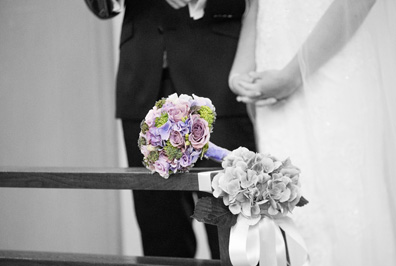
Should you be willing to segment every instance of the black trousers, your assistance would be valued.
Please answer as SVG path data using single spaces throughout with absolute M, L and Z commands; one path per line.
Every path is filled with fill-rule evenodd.
M 195 206 L 192 192 L 162 191 L 133 191 L 133 196 L 135 208 L 135 212 L 141 233 L 144 255 L 151 256 L 194 257 L 196 250 L 196 240 L 192 225 L 192 221 L 191 216 Z M 218 145 L 232 150 L 240 146 L 244 146 L 251 150 L 255 150 L 254 134 L 252 125 L 247 115 L 239 117 L 218 117 L 214 126 L 214 132 L 211 136 L 211 141 Z M 141 120 L 133 120 L 123 119 L 122 122 L 129 167 L 143 166 L 142 161 L 143 157 L 137 145 L 138 136 L 140 131 L 140 126 Z M 218 242 L 217 227 L 205 224 L 210 251 L 212 259 L 220 259 Z M 166 72 L 163 79 L 162 91 L 152 103 L 159 99 L 175 92 Z M 218 163 L 205 159 L 196 163 L 195 167 L 220 167 Z M 198 197 L 204 196 L 207 193 L 199 192 Z

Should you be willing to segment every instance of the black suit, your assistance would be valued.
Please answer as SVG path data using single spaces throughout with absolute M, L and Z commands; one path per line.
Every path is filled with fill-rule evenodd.
M 175 90 L 179 93 L 194 94 L 211 98 L 215 106 L 218 116 L 246 115 L 246 105 L 235 102 L 235 95 L 229 91 L 227 80 L 234 57 L 241 25 L 240 19 L 244 12 L 245 0 L 208 0 L 204 18 L 195 21 L 189 17 L 188 7 L 176 11 L 163 0 L 131 0 L 126 2 L 125 18 L 123 22 L 120 47 L 120 61 L 117 82 L 117 117 L 124 119 L 142 119 L 157 99 L 153 98 L 159 94 L 160 88 L 164 50 L 166 50 L 169 71 Z
M 231 149 L 243 146 L 255 150 L 253 129 L 246 112 L 246 105 L 235 102 L 235 96 L 228 87 L 228 77 L 236 51 L 241 24 L 241 18 L 245 9 L 245 0 L 207 0 L 204 18 L 197 20 L 190 18 L 187 6 L 176 11 L 163 0 L 125 0 L 126 6 L 120 42 L 120 59 L 117 79 L 116 116 L 122 119 L 129 166 L 142 166 L 142 156 L 137 147 L 139 124 L 157 100 L 174 92 L 201 96 L 210 98 L 216 108 L 217 118 L 211 140 L 218 145 Z M 195 237 L 191 227 L 191 216 L 194 206 L 191 193 L 133 191 L 135 210 L 142 236 L 144 255 L 193 257 L 196 249 Z M 209 227 L 209 242 L 213 258 L 219 258 L 216 227 Z M 204 161 L 196 166 L 220 166 L 209 161 Z M 164 51 L 166 51 L 167 71 L 163 69 Z

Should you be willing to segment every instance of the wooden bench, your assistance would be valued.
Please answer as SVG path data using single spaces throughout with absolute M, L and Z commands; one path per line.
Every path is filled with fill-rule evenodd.
M 139 190 L 164 190 L 187 191 L 199 191 L 198 173 L 216 169 L 210 168 L 195 168 L 189 173 L 174 175 L 167 179 L 163 179 L 158 174 L 153 175 L 147 170 L 143 168 L 22 168 L 0 167 L 0 187 L 19 188 L 51 188 L 74 189 L 103 189 L 122 190 L 126 189 Z M 219 228 L 219 242 L 220 246 L 221 260 L 208 260 L 160 257 L 144 257 L 68 253 L 46 252 L 16 251 L 0 250 L 0 265 L 59 265 L 77 266 L 100 265 L 173 265 L 196 266 L 211 266 L 230 265 L 228 251 L 228 238 L 229 230 L 223 228 Z

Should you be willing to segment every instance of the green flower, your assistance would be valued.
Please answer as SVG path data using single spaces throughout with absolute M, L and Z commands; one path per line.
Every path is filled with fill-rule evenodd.
M 169 140 L 168 140 L 165 147 L 164 148 L 166 154 L 169 159 L 169 160 L 173 161 L 175 159 L 180 159 L 182 157 L 183 153 L 178 148 L 173 146 L 170 142 Z
M 198 112 L 201 118 L 205 119 L 208 123 L 211 129 L 214 122 L 215 118 L 215 114 L 211 108 L 207 106 L 201 106 Z
M 155 104 L 155 105 L 158 109 L 163 108 L 161 107 L 165 104 L 166 100 L 167 99 L 163 98 L 162 99 L 157 101 Z
M 168 113 L 162 113 L 161 116 L 156 118 L 155 121 L 155 126 L 158 128 L 165 124 L 168 120 Z

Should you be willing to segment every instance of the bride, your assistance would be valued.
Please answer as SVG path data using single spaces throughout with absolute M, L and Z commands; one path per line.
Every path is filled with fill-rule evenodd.
M 259 151 L 283 158 L 290 157 L 293 163 L 301 168 L 302 174 L 301 178 L 303 194 L 311 203 L 294 211 L 293 217 L 308 245 L 312 266 L 377 265 L 389 266 L 396 265 L 396 134 L 395 128 L 396 78 L 396 1 L 389 0 L 250 0 L 242 30 L 238 49 L 230 76 L 230 86 L 240 100 L 247 103 L 254 121 Z

